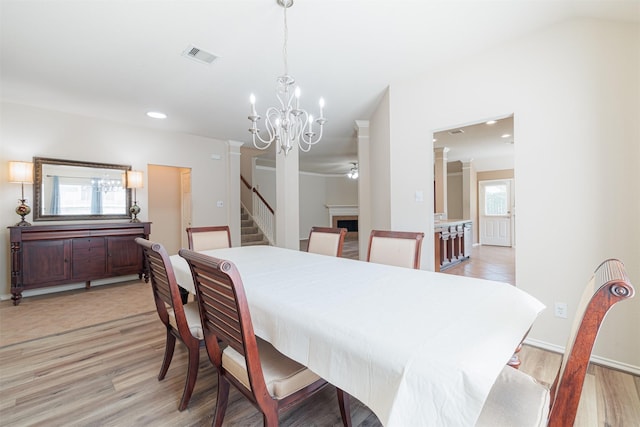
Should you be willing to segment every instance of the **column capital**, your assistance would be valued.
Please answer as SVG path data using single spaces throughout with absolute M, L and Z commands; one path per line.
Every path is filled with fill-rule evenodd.
M 447 157 L 446 153 L 447 153 L 451 150 L 447 147 L 437 147 L 439 148 L 434 148 L 434 152 L 436 156 L 436 159 L 446 159 Z
M 231 155 L 232 154 L 236 154 L 240 155 L 240 149 L 244 144 L 244 142 L 237 141 L 233 140 L 228 140 L 227 143 L 229 147 Z
M 369 135 L 369 120 L 355 120 L 355 124 L 354 128 L 358 134 L 358 137 L 368 137 Z

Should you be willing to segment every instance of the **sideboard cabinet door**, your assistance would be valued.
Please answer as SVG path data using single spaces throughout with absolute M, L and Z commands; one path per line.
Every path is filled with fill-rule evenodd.
M 22 261 L 23 283 L 24 287 L 28 288 L 34 285 L 45 286 L 49 283 L 54 284 L 68 280 L 71 276 L 71 270 L 70 266 L 71 256 L 71 239 L 58 240 L 30 241 L 23 242 L 22 251 Z
M 114 275 L 139 274 L 143 269 L 143 254 L 140 246 L 135 243 L 134 236 L 114 236 L 112 237 L 107 237 L 107 248 L 108 258 L 107 263 L 108 273 Z

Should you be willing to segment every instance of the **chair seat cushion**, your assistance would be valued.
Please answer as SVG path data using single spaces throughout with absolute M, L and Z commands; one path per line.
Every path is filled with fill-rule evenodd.
M 196 339 L 200 340 L 204 339 L 203 329 L 201 323 L 198 305 L 194 301 L 194 303 L 183 305 L 184 309 L 185 317 L 191 333 Z M 167 309 L 169 316 L 169 322 L 172 327 L 177 330 L 177 323 L 175 317 L 174 311 L 171 307 Z
M 538 382 L 530 376 L 509 366 L 505 366 L 493 386 L 486 401 L 476 425 L 477 427 L 514 426 L 522 427 L 529 426 L 546 426 L 548 417 L 550 405 L 550 394 L 548 388 Z
M 311 384 L 321 378 L 304 366 L 285 356 L 279 352 L 269 343 L 257 337 L 256 337 L 261 364 L 267 389 L 271 396 L 276 399 L 281 399 Z M 248 375 L 244 357 L 232 348 L 228 346 L 224 351 L 222 357 L 222 364 L 226 371 L 237 379 L 246 387 L 250 390 Z

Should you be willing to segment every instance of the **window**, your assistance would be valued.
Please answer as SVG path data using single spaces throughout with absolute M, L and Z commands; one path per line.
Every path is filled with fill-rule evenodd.
M 485 187 L 485 197 L 484 204 L 485 210 L 484 214 L 487 216 L 502 215 L 507 215 L 509 210 L 507 205 L 508 199 L 508 186 L 504 183 L 497 183 L 495 184 L 487 184 Z

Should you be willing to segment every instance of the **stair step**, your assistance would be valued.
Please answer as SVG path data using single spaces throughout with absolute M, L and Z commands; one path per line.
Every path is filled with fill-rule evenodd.
M 264 236 L 260 229 L 256 225 L 251 216 L 242 206 L 241 208 L 241 246 L 266 245 L 270 244 L 268 240 Z
M 248 246 L 265 245 L 269 245 L 269 242 L 265 240 L 260 240 L 258 241 L 254 241 L 244 242 L 243 241 L 242 246 Z
M 256 233 L 254 234 L 249 234 L 243 235 L 241 236 L 241 240 L 242 242 L 255 241 L 259 241 L 264 239 L 264 237 L 262 233 Z
M 242 235 L 249 234 L 256 234 L 261 232 L 257 226 L 252 226 L 250 227 L 242 227 L 241 229 L 241 233 Z

